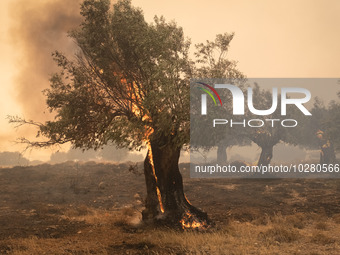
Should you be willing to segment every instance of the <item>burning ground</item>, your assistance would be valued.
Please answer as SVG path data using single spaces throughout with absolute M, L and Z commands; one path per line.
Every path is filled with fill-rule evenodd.
M 340 254 L 340 180 L 268 179 L 264 180 L 248 179 L 189 179 L 188 165 L 181 164 L 186 194 L 190 201 L 208 213 L 212 220 L 216 223 L 215 227 L 205 232 L 193 231 L 171 230 L 167 228 L 145 226 L 140 223 L 145 187 L 141 165 L 132 167 L 128 164 L 116 164 L 76 163 L 70 162 L 56 165 L 43 165 L 32 167 L 20 167 L 0 169 L 0 182 L 1 186 L 0 199 L 0 254 L 7 254 L 199 254 L 203 253 L 216 254 Z

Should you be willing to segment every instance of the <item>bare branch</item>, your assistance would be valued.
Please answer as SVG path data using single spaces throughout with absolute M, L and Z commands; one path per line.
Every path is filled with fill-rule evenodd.
M 34 126 L 39 127 L 39 128 L 43 126 L 43 124 L 39 122 L 36 122 L 32 120 L 25 120 L 25 119 L 18 116 L 11 116 L 9 115 L 5 118 L 8 119 L 9 123 L 14 124 L 16 125 L 13 127 L 17 128 L 20 127 L 24 125 L 30 125 Z

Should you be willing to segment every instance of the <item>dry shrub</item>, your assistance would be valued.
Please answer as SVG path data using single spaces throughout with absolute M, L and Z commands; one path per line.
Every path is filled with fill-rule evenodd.
M 340 214 L 335 214 L 334 216 L 333 214 L 333 219 L 336 224 L 340 224 Z
M 268 225 L 268 226 L 272 224 L 277 225 L 285 225 L 300 229 L 302 229 L 306 226 L 307 222 L 307 217 L 302 213 L 297 213 L 293 215 L 283 216 L 280 214 L 275 215 L 271 217 L 267 215 L 260 217 L 252 222 L 253 224 L 258 226 L 261 225 Z
M 121 210 L 121 214 L 124 216 L 128 216 L 129 217 L 133 216 L 136 212 L 136 210 L 131 207 L 125 207 Z
M 271 223 L 271 218 L 267 215 L 263 215 L 265 216 L 261 216 L 253 220 L 251 223 L 257 226 L 263 225 L 267 225 Z
M 322 221 L 319 222 L 318 221 L 315 225 L 315 228 L 319 230 L 327 230 L 328 228 L 328 226 L 326 222 Z
M 138 217 L 139 212 L 135 209 L 132 207 L 123 207 L 112 219 L 111 224 L 113 224 L 115 226 L 122 226 L 122 227 L 130 225 L 135 225 L 131 223 L 134 221 L 134 218 Z
M 93 244 L 89 242 L 82 242 L 81 245 L 77 245 L 77 242 L 73 242 L 66 239 L 43 239 L 35 237 L 29 237 L 31 238 L 16 239 L 11 240 L 10 250 L 8 250 L 4 253 L 0 254 L 24 255 L 41 254 L 80 254 L 84 255 L 97 254 L 101 254 L 105 255 L 109 253 L 108 252 L 102 244 Z
M 13 245 L 8 241 L 0 241 L 0 254 L 10 254 L 10 253 L 13 249 Z
M 315 231 L 317 232 L 314 232 L 311 238 L 311 242 L 317 244 L 325 245 L 327 244 L 331 244 L 335 242 L 335 239 L 319 231 Z
M 163 247 L 174 248 L 179 252 L 172 251 L 174 252 L 169 254 L 226 254 L 228 247 L 240 241 L 239 239 L 235 240 L 235 238 L 228 234 L 228 230 L 224 230 L 207 232 L 208 233 L 193 231 L 180 232 L 172 230 L 156 230 L 153 234 L 146 237 L 146 240 L 156 245 L 160 245 L 160 243 Z M 238 254 L 244 254 L 241 249 Z
M 265 231 L 260 233 L 259 236 L 262 240 L 263 239 L 268 242 L 273 243 L 277 242 L 282 243 L 286 242 L 289 243 L 296 241 L 299 239 L 300 235 L 297 230 L 293 228 L 289 228 L 288 226 L 280 225 L 274 225 L 274 226 Z
M 92 208 L 85 205 L 81 205 L 79 206 L 69 207 L 65 209 L 62 218 L 66 218 L 67 220 L 74 221 L 83 221 L 87 223 L 88 224 L 110 224 L 110 217 L 112 217 L 112 214 L 107 212 L 108 211 Z
M 87 224 L 96 225 L 118 226 L 137 225 L 139 224 L 139 212 L 135 209 L 131 207 L 125 207 L 118 211 L 109 211 L 101 209 L 92 208 L 85 205 L 76 206 L 68 207 L 64 210 L 62 218 L 65 218 L 72 221 L 83 221 L 87 223 Z
M 34 214 L 35 212 L 35 214 L 43 216 L 51 214 L 54 215 L 58 215 L 62 214 L 62 210 L 60 206 L 55 205 L 51 204 L 47 204 L 39 203 L 34 206 L 34 209 L 31 209 L 31 213 Z
M 295 213 L 297 214 L 287 216 L 286 219 L 286 223 L 294 227 L 294 228 L 303 229 L 306 225 L 306 216 L 302 213 Z
M 78 206 L 74 206 L 67 208 L 64 212 L 64 216 L 68 217 L 69 218 L 77 217 L 81 216 L 85 216 L 91 213 L 91 209 L 88 206 L 84 205 L 80 205 Z
M 84 205 L 78 205 L 80 206 L 76 206 L 76 209 L 79 216 L 81 216 L 88 215 L 91 211 L 90 207 L 89 209 L 88 206 Z
M 119 215 L 121 216 L 118 216 L 113 219 L 112 220 L 112 224 L 115 226 L 119 227 L 123 227 L 128 226 L 128 218 L 123 216 L 124 215 Z
M 309 213 L 308 216 L 309 220 L 313 221 L 314 222 L 318 222 L 327 221 L 328 217 L 326 213 L 324 212 L 319 212 L 317 213 Z

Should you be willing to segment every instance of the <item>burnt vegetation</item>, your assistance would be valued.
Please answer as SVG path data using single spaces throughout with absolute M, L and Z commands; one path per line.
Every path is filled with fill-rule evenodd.
M 55 153 L 51 159 L 54 164 L 41 164 L 34 166 L 24 166 L 30 163 L 18 153 L 1 153 L 0 158 L 5 166 L 20 163 L 22 167 L 0 168 L 0 254 L 304 254 L 340 254 L 340 185 L 337 179 L 189 179 L 189 164 L 179 164 L 180 152 L 189 147 L 190 109 L 190 77 L 221 78 L 237 81 L 240 88 L 244 91 L 245 77 L 227 56 L 234 33 L 217 35 L 215 40 L 196 45 L 193 59 L 190 55 L 190 42 L 176 23 L 167 21 L 162 17 L 155 17 L 153 23 L 146 23 L 142 10 L 132 6 L 130 1 L 122 0 L 113 5 L 107 0 L 83 0 L 80 15 L 74 15 L 78 7 L 75 0 L 69 6 L 57 0 L 45 5 L 42 13 L 35 13 L 33 9 L 17 8 L 28 21 L 20 25 L 22 40 L 26 42 L 26 63 L 34 59 L 34 64 L 25 66 L 17 80 L 22 88 L 19 98 L 31 112 L 37 112 L 36 119 L 28 120 L 13 116 L 8 119 L 17 126 L 32 126 L 38 129 L 36 141 L 24 137 L 18 140 L 30 148 L 42 148 L 70 142 L 74 148 L 67 153 Z M 289 133 L 280 128 L 237 129 L 213 139 L 204 149 L 209 149 L 217 144 L 217 161 L 223 163 L 227 161 L 226 149 L 238 145 L 249 145 L 252 141 L 262 149 L 257 165 L 265 165 L 271 162 L 274 146 L 281 142 L 321 151 L 320 163 L 336 163 L 335 153 L 339 150 L 340 109 L 338 101 L 325 105 L 316 98 L 311 118 L 305 119 L 293 111 L 291 117 L 297 119 L 302 128 Z M 58 158 L 68 160 L 75 157 L 82 160 L 94 157 L 110 158 L 119 162 L 129 154 L 128 149 L 134 150 L 147 149 L 144 162 L 134 163 L 62 162 Z M 27 98 L 27 91 L 39 93 L 50 70 L 56 71 L 50 78 L 50 85 L 43 93 L 50 113 L 48 121 L 34 97 Z M 44 60 L 49 53 L 47 47 L 53 41 L 63 44 L 62 34 L 65 29 L 70 30 L 75 22 L 81 24 L 70 31 L 66 46 L 52 54 L 56 64 Z M 271 94 L 254 85 L 257 109 L 268 109 L 272 102 Z M 227 117 L 231 117 L 231 108 L 226 105 L 221 109 Z M 124 149 L 119 152 L 106 145 L 117 146 Z M 43 30 L 48 32 L 42 36 L 31 36 L 38 33 Z M 36 66 L 43 66 L 36 74 Z M 24 1 L 17 1 L 24 7 Z M 240 166 L 245 162 L 235 162 Z

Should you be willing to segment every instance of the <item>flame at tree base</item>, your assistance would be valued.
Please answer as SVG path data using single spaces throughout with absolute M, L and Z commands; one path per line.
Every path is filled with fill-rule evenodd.
M 209 221 L 206 219 L 200 219 L 195 215 L 191 213 L 187 210 L 183 215 L 182 219 L 180 221 L 181 226 L 183 230 L 191 230 L 189 229 L 196 230 L 205 230 L 211 227 L 211 224 L 207 222 Z

